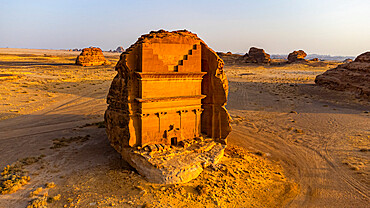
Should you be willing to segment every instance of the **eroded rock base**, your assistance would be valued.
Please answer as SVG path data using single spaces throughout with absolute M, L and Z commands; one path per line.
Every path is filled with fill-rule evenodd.
M 141 149 L 129 148 L 124 148 L 121 153 L 124 159 L 133 167 L 137 170 L 139 174 L 145 177 L 148 181 L 153 183 L 168 184 L 186 183 L 195 178 L 207 167 L 218 163 L 224 155 L 224 150 L 227 146 L 216 142 L 212 139 L 196 138 L 198 139 L 184 141 L 180 144 L 181 146 L 155 145 L 147 146 Z

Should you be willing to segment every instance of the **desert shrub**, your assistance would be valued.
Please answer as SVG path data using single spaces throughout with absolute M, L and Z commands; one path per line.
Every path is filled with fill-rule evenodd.
M 22 169 L 22 164 L 19 162 L 16 163 L 11 165 L 6 166 L 1 174 L 0 181 L 0 194 L 10 194 L 15 192 L 30 181 L 30 177 L 24 175 L 24 171 Z
M 28 158 L 24 158 L 18 161 L 21 163 L 23 164 L 21 165 L 30 165 L 37 162 L 42 158 L 39 157 L 26 157 Z
M 28 206 L 26 207 L 29 208 L 43 208 L 47 206 L 47 198 L 48 200 L 47 196 L 44 196 L 36 198 L 29 202 Z
M 51 183 L 46 183 L 45 186 L 47 188 L 54 188 L 56 186 L 54 182 L 49 182 Z
M 59 194 L 53 197 L 49 197 L 47 200 L 48 203 L 53 203 L 60 200 L 61 199 L 61 195 Z
M 105 122 L 103 121 L 99 122 L 93 123 L 86 123 L 85 125 L 81 126 L 80 127 L 80 128 L 92 126 L 97 126 L 99 128 L 105 128 Z
M 53 146 L 49 148 L 51 149 L 56 149 L 67 146 L 70 144 L 68 143 L 77 142 L 84 142 L 88 140 L 89 140 L 90 136 L 91 135 L 87 135 L 83 137 L 81 136 L 79 136 L 67 138 L 63 137 L 61 138 L 53 139 Z
M 43 188 L 42 187 L 38 187 L 36 190 L 30 193 L 30 197 L 36 196 L 41 193 L 39 192 L 42 192 Z

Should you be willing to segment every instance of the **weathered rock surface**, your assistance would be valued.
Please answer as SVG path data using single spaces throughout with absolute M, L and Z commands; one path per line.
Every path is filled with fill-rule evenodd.
M 89 47 L 91 48 L 84 48 L 79 56 L 77 57 L 76 62 L 77 65 L 86 66 L 106 65 L 110 64 L 110 62 L 106 60 L 101 49 L 99 48 L 93 47 Z
M 307 62 L 307 60 L 305 60 L 305 57 L 308 55 L 302 50 L 298 50 L 300 51 L 294 51 L 288 55 L 288 59 L 287 57 L 289 63 L 298 62 Z
M 250 63 L 265 64 L 269 64 L 271 61 L 270 55 L 266 53 L 263 49 L 260 49 L 255 47 L 251 47 L 248 53 L 245 54 L 243 58 L 246 63 Z
M 310 61 L 317 62 L 320 60 L 317 58 L 312 58 L 314 59 L 310 59 Z
M 226 145 L 215 142 L 211 139 L 207 141 L 203 140 L 186 147 L 177 147 L 167 148 L 160 145 L 154 145 L 150 148 L 144 148 L 140 150 L 132 148 L 124 148 L 122 151 L 123 158 L 143 176 L 150 182 L 155 183 L 168 184 L 185 183 L 197 177 L 203 170 L 205 168 L 211 165 L 217 164 L 223 156 Z
M 352 59 L 348 58 L 344 60 L 343 63 L 349 63 L 353 61 Z
M 117 75 L 113 80 L 107 98 L 108 108 L 105 113 L 106 131 L 112 146 L 127 160 L 136 168 L 143 166 L 147 167 L 145 156 L 130 162 L 130 158 L 138 158 L 133 154 L 128 154 L 129 150 L 138 147 L 149 149 L 157 145 L 171 145 L 175 146 L 186 140 L 202 137 L 208 137 L 224 146 L 228 135 L 231 130 L 230 117 L 225 107 L 228 93 L 228 82 L 223 69 L 224 63 L 213 50 L 194 34 L 185 30 L 170 32 L 160 30 L 140 37 L 137 42 L 120 55 L 120 59 L 116 66 Z M 153 181 L 187 181 L 184 179 L 165 179 L 172 176 L 173 166 L 163 167 L 161 179 L 157 179 Z M 193 167 L 182 170 L 181 177 L 194 177 L 198 175 L 191 173 L 194 169 L 196 173 L 201 169 Z M 181 169 L 182 163 L 178 163 L 177 169 Z M 146 169 L 146 171 L 154 172 L 158 170 Z M 190 160 L 188 164 L 194 164 Z M 144 176 L 145 171 L 141 171 Z
M 116 47 L 118 48 L 114 51 L 120 53 L 124 52 L 124 48 L 122 46 L 118 46 L 120 47 Z
M 230 52 L 225 53 L 221 52 L 217 52 L 217 54 L 225 63 L 229 65 L 232 64 L 240 64 L 244 63 L 244 60 L 242 55 L 237 54 L 233 54 Z
M 335 90 L 352 92 L 360 96 L 370 98 L 370 52 L 365 52 L 357 57 L 353 62 L 348 63 L 340 65 L 338 67 L 329 70 L 322 74 L 317 76 L 315 80 L 316 84 Z

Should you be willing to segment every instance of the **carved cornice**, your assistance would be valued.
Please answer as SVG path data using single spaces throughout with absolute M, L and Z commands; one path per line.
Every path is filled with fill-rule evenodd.
M 185 96 L 169 97 L 165 97 L 147 98 L 135 98 L 135 100 L 141 103 L 157 102 L 166 101 L 186 100 L 193 99 L 202 99 L 206 97 L 205 95 L 195 95 L 193 96 Z
M 183 79 L 181 80 L 188 79 L 197 79 L 201 80 L 202 78 L 206 73 L 207 72 L 187 72 L 189 73 L 183 72 L 165 72 L 167 73 L 159 72 L 135 72 L 139 80 L 152 80 L 161 79 L 159 80 L 166 79 Z

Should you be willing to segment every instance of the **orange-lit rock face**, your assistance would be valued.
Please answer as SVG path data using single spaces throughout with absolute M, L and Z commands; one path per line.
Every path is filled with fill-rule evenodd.
M 289 54 L 287 58 L 289 63 L 300 61 L 307 61 L 304 59 L 307 55 L 303 50 L 299 50 L 297 51 L 293 51 L 293 52 Z
M 76 62 L 77 65 L 85 66 L 89 66 L 102 65 L 110 64 L 109 61 L 106 60 L 103 54 L 101 49 L 99 48 L 91 47 L 93 48 L 84 48 L 79 56 L 77 57 Z
M 195 35 L 186 31 L 178 31 L 174 32 L 158 31 L 142 36 L 139 40 L 123 53 L 116 67 L 118 73 L 112 83 L 107 99 L 109 106 L 105 115 L 105 119 L 107 126 L 107 133 L 112 145 L 120 152 L 123 147 L 134 146 L 144 146 L 148 144 L 175 144 L 182 140 L 198 137 L 203 133 L 210 137 L 224 141 L 231 129 L 229 122 L 229 116 L 225 108 L 228 86 L 226 77 L 223 71 L 223 61 Z
M 333 69 L 331 69 L 316 77 L 315 82 L 318 85 L 326 87 L 330 89 L 342 91 L 347 91 L 352 92 L 359 96 L 366 98 L 370 98 L 370 52 L 365 52 L 357 57 L 353 62 L 346 63 L 339 66 Z

